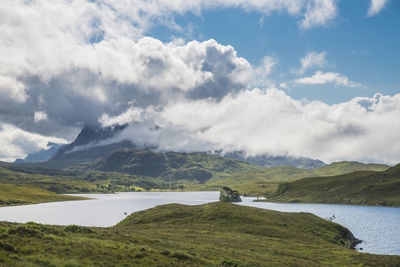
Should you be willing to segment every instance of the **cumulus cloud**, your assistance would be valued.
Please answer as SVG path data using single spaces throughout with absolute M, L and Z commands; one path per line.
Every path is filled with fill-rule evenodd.
M 354 82 L 349 80 L 349 78 L 343 75 L 338 73 L 328 72 L 317 71 L 313 76 L 297 79 L 293 82 L 300 84 L 313 85 L 318 85 L 323 84 L 332 83 L 338 86 L 355 87 L 360 87 L 361 85 L 360 83 Z
M 24 84 L 13 77 L 1 76 L 0 74 L 0 95 L 2 100 L 10 101 L 19 103 L 24 102 L 26 101 L 27 97 L 27 95 L 25 91 L 25 86 Z M 2 102 L 1 99 L 0 102 Z
M 303 75 L 305 71 L 313 67 L 322 67 L 326 65 L 327 63 L 326 56 L 326 52 L 316 53 L 318 52 L 312 51 L 310 52 L 309 52 L 300 60 L 301 62 L 301 68 L 299 69 L 299 73 Z
M 264 17 L 276 12 L 299 18 L 306 12 L 312 12 L 314 7 L 318 9 L 319 5 L 307 5 L 311 1 L 273 0 L 269 1 L 245 0 L 226 1 L 186 0 L 158 0 L 150 1 L 128 0 L 95 1 L 89 0 L 60 0 L 55 3 L 45 0 L 24 1 L 0 0 L 0 103 L 3 111 L 0 115 L 0 122 L 11 123 L 27 130 L 45 134 L 45 129 L 51 133 L 69 133 L 81 123 L 95 123 L 102 113 L 116 114 L 127 108 L 126 102 L 135 99 L 141 105 L 165 103 L 170 99 L 181 97 L 195 99 L 211 97 L 220 99 L 228 93 L 247 87 L 252 70 L 248 62 L 236 55 L 236 51 L 230 46 L 221 45 L 214 41 L 181 43 L 177 42 L 165 43 L 150 37 L 143 37 L 149 29 L 160 24 L 174 24 L 173 20 L 174 16 L 189 13 L 198 15 L 205 10 L 220 8 L 234 8 L 257 12 Z M 46 127 L 36 125 L 34 114 L 37 109 L 49 115 Z M 69 134 L 64 134 L 63 138 L 70 138 Z M 313 26 L 314 20 L 309 20 L 309 24 Z
M 367 14 L 368 17 L 374 16 L 381 12 L 384 8 L 385 6 L 388 2 L 388 0 L 371 0 L 369 8 Z
M 318 26 L 324 25 L 330 21 L 332 21 L 337 15 L 337 8 L 335 0 L 314 0 L 308 2 L 307 5 L 306 11 L 304 15 L 304 19 L 301 21 L 300 26 L 304 29 L 308 29 L 313 27 Z
M 48 142 L 61 143 L 66 143 L 67 141 L 61 138 L 46 136 L 28 132 L 9 124 L 0 124 L 0 161 L 12 161 L 17 158 L 21 158 L 25 157 L 27 153 L 38 151 L 42 149 L 47 149 Z
M 0 121 L 11 123 L 20 123 L 22 117 L 29 117 L 33 113 L 32 108 L 45 112 L 50 120 L 61 125 L 75 127 L 77 122 L 90 123 L 95 123 L 100 115 L 104 113 L 117 113 L 125 109 L 130 101 L 134 99 L 141 106 L 166 104 L 170 99 L 182 97 L 196 99 L 210 97 L 221 98 L 228 93 L 246 88 L 252 73 L 252 67 L 245 59 L 238 57 L 233 47 L 220 45 L 216 41 L 212 40 L 201 42 L 194 41 L 182 44 L 176 43 L 165 43 L 150 37 L 144 37 L 136 41 L 125 38 L 75 47 L 73 51 L 64 54 L 60 51 L 56 52 L 62 60 L 58 61 L 58 69 L 50 66 L 43 73 L 30 76 L 26 73 L 24 80 L 30 84 L 29 89 L 25 92 L 22 87 L 15 87 L 19 90 L 19 106 L 9 101 L 4 101 L 3 109 L 8 109 L 6 114 L 0 115 Z M 33 69 L 41 64 L 40 59 L 36 59 L 32 52 L 33 58 L 29 53 L 24 60 L 30 64 L 29 68 Z M 0 63 L 18 68 L 18 62 L 13 61 L 12 57 L 5 57 L 0 59 L 7 62 Z M 28 125 L 30 121 L 25 121 L 25 126 L 43 132 L 43 126 Z M 36 116 L 32 121 L 38 121 Z
M 321 159 L 327 162 L 342 160 L 356 160 L 368 162 L 376 162 L 397 163 L 399 159 L 398 153 L 400 146 L 398 139 L 398 133 L 400 129 L 400 94 L 392 96 L 385 96 L 378 94 L 371 98 L 365 97 L 358 97 L 343 103 L 330 105 L 317 101 L 307 102 L 293 99 L 283 91 L 275 88 L 264 90 L 255 89 L 241 92 L 235 95 L 228 95 L 218 102 L 212 99 L 182 101 L 168 105 L 161 111 L 141 109 L 142 115 L 139 119 L 142 124 L 133 124 L 122 133 L 121 139 L 127 139 L 144 144 L 156 145 L 162 150 L 177 150 L 184 151 L 221 149 L 225 151 L 243 150 L 249 155 L 258 155 L 266 153 L 277 155 L 302 156 Z M 162 127 L 157 130 L 153 129 L 154 123 Z

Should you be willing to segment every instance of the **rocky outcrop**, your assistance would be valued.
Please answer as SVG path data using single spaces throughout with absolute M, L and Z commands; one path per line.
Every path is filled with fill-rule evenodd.
M 242 201 L 238 192 L 239 191 L 235 191 L 228 187 L 223 187 L 220 192 L 220 195 L 219 200 L 225 202 L 240 202 Z

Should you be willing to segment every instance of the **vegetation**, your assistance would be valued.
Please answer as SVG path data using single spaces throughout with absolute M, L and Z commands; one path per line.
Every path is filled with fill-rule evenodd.
M 187 206 L 175 204 L 161 206 L 132 214 L 116 226 L 107 228 L 73 226 L 54 226 L 31 223 L 21 224 L 0 222 L 0 265 L 35 266 L 121 266 L 128 265 L 153 266 L 277 266 L 400 266 L 400 256 L 375 255 L 357 252 L 349 248 L 355 240 L 353 236 L 346 228 L 308 213 L 285 213 L 218 202 L 199 206 Z
M 400 206 L 400 164 L 385 171 L 359 171 L 337 176 L 308 178 L 303 179 L 285 184 L 285 190 L 278 190 L 275 194 L 267 195 L 267 201 L 286 202 L 326 203 L 361 205 L 394 206 Z
M 240 171 L 259 168 L 257 166 L 238 160 L 221 157 L 204 153 L 184 153 L 170 152 L 164 153 L 156 152 L 146 149 L 142 150 L 130 149 L 124 150 L 116 151 L 107 157 L 88 163 L 83 163 L 69 169 L 82 172 L 90 171 L 117 172 L 144 176 L 161 179 L 166 182 L 195 183 L 200 183 L 202 184 L 211 179 L 221 179 L 227 177 L 233 173 Z
M 82 200 L 87 198 L 71 196 L 61 195 L 42 189 L 30 186 L 22 186 L 11 184 L 0 184 L 0 206 L 18 205 L 25 204 L 34 204 L 44 202 L 64 201 L 73 200 Z
M 235 191 L 228 187 L 223 187 L 220 191 L 220 193 L 219 200 L 225 202 L 240 202 L 242 201 L 238 192 L 239 191 Z
M 202 187 L 197 186 L 197 189 L 194 185 L 191 189 L 203 190 L 207 189 L 216 190 L 224 186 L 229 186 L 245 195 L 259 196 L 263 196 L 266 194 L 273 194 L 276 190 L 280 183 L 294 181 L 302 178 L 327 176 L 343 174 L 356 171 L 367 170 L 379 171 L 386 170 L 390 166 L 379 164 L 365 164 L 357 162 L 352 162 L 345 161 L 341 162 L 337 162 L 323 167 L 310 170 L 288 166 L 283 166 L 271 168 L 262 168 L 237 172 L 224 179 L 213 179 L 208 182 Z

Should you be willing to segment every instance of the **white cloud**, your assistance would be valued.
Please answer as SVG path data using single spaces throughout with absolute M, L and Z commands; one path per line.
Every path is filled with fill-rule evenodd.
M 363 86 L 359 83 L 351 81 L 345 76 L 338 73 L 328 72 L 317 71 L 314 75 L 310 77 L 306 77 L 294 80 L 295 83 L 301 84 L 316 85 L 323 84 L 332 83 L 338 86 L 354 87 L 358 87 Z
M 4 52 L 4 57 L 0 57 L 0 66 L 8 66 L 18 72 L 16 76 L 22 76 L 30 85 L 27 91 L 21 82 L 5 77 L 0 85 L 0 94 L 4 93 L 7 97 L 12 96 L 21 105 L 17 106 L 6 99 L 1 97 L 2 107 L 9 112 L 0 114 L 0 121 L 16 124 L 21 121 L 30 122 L 20 117 L 32 116 L 35 110 L 40 110 L 48 114 L 49 121 L 53 120 L 68 126 L 76 126 L 76 122 L 93 123 L 102 113 L 119 112 L 126 108 L 130 100 L 135 99 L 140 106 L 164 104 L 174 98 L 204 98 L 211 97 L 220 98 L 229 93 L 246 88 L 252 75 L 252 67 L 245 59 L 238 57 L 233 47 L 222 45 L 213 40 L 184 43 L 177 42 L 165 43 L 150 37 L 144 37 L 136 41 L 124 38 L 101 42 L 94 45 L 82 45 L 72 46 L 70 51 L 64 54 L 63 50 L 54 50 L 57 66 L 42 64 L 41 58 L 36 57 L 36 52 L 11 55 L 3 51 L 9 49 L 15 49 L 14 45 L 1 50 L 0 54 Z M 13 82 L 15 90 L 10 90 L 8 85 Z M 36 130 L 44 130 L 42 125 Z M 30 68 L 31 72 L 24 72 Z
M 265 90 L 256 89 L 242 92 L 236 95 L 228 95 L 218 102 L 212 99 L 191 101 L 182 101 L 170 104 L 163 111 L 147 110 L 142 110 L 147 116 L 142 125 L 134 124 L 125 131 L 121 138 L 136 141 L 140 143 L 158 145 L 161 150 L 177 150 L 184 151 L 222 149 L 226 151 L 242 150 L 251 155 L 257 155 L 266 153 L 277 155 L 303 156 L 321 159 L 327 162 L 342 160 L 355 160 L 369 162 L 377 162 L 398 163 L 400 160 L 398 152 L 400 148 L 398 137 L 400 130 L 400 94 L 393 96 L 385 96 L 378 94 L 371 98 L 354 98 L 348 102 L 331 105 L 316 101 L 308 102 L 293 99 L 280 90 L 272 88 Z M 152 127 L 155 123 L 163 128 L 156 131 Z
M 280 82 L 279 87 L 283 89 L 287 89 L 288 87 L 287 83 L 281 83 Z
M 325 25 L 327 23 L 331 21 L 336 17 L 337 13 L 337 8 L 335 0 L 314 0 L 308 2 L 306 12 L 304 15 L 304 19 L 301 21 L 300 26 L 304 29 L 308 29 L 317 26 Z
M 27 153 L 34 151 L 38 151 L 41 149 L 46 149 L 48 142 L 61 143 L 66 143 L 67 141 L 61 138 L 46 136 L 28 132 L 9 124 L 0 124 L 0 161 L 12 161 L 17 158 L 21 158 L 25 157 Z
M 107 127 L 117 125 L 123 125 L 132 123 L 136 121 L 142 121 L 142 118 L 143 110 L 140 108 L 135 107 L 131 106 L 124 112 L 117 116 L 113 117 L 107 114 L 103 114 L 99 119 L 99 123 L 100 123 L 102 127 Z
M 265 56 L 262 60 L 259 66 L 258 66 L 253 69 L 253 73 L 250 86 L 257 87 L 265 87 L 271 83 L 269 76 L 271 73 L 275 65 L 277 65 L 277 60 L 275 57 L 269 56 Z
M 204 10 L 234 8 L 256 12 L 265 17 L 274 12 L 298 18 L 305 12 L 312 12 L 314 7 L 318 9 L 319 5 L 307 6 L 308 0 L 272 0 L 268 1 L 250 0 L 157 0 L 151 1 L 129 0 L 61 0 L 54 2 L 45 0 L 25 1 L 2 0 L 0 4 L 0 104 L 4 112 L 0 114 L 0 121 L 16 125 L 43 134 L 47 131 L 60 133 L 68 132 L 65 127 L 75 127 L 81 123 L 94 123 L 102 113 L 116 114 L 127 108 L 126 100 L 135 98 L 140 105 L 167 103 L 170 99 L 183 98 L 197 99 L 211 97 L 220 99 L 229 93 L 238 91 L 248 86 L 249 80 L 253 77 L 252 68 L 246 60 L 237 56 L 235 49 L 228 45 L 222 45 L 213 40 L 202 42 L 190 42 L 174 41 L 170 43 L 164 43 L 156 39 L 144 36 L 149 29 L 160 24 L 174 24 L 174 16 L 189 13 L 200 15 Z M 35 126 L 34 112 L 39 110 L 49 115 L 44 128 L 42 124 Z M 265 78 L 271 65 L 263 64 L 264 69 L 258 69 L 258 77 Z M 310 26 L 315 22 L 309 19 Z
M 388 0 L 371 0 L 367 15 L 368 16 L 374 16 L 381 12 L 384 8 L 385 6 L 388 2 Z
M 35 111 L 34 114 L 34 121 L 37 122 L 46 121 L 48 120 L 48 116 L 47 113 L 46 113 L 42 111 Z
M 13 77 L 1 76 L 0 74 L 0 95 L 3 100 L 10 100 L 14 102 L 25 102 L 28 96 L 27 95 L 25 91 L 26 88 L 24 84 Z
M 326 52 L 316 53 L 318 52 L 311 51 L 313 52 L 309 52 L 302 58 L 301 59 L 301 67 L 299 71 L 300 74 L 304 74 L 305 71 L 313 67 L 322 67 L 326 65 L 327 63 L 325 56 L 326 58 Z

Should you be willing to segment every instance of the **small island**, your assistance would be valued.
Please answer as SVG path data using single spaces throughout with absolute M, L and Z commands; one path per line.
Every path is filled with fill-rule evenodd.
M 233 190 L 231 188 L 224 186 L 220 191 L 220 193 L 219 200 L 223 202 L 240 202 L 242 201 L 238 192 L 239 191 Z

